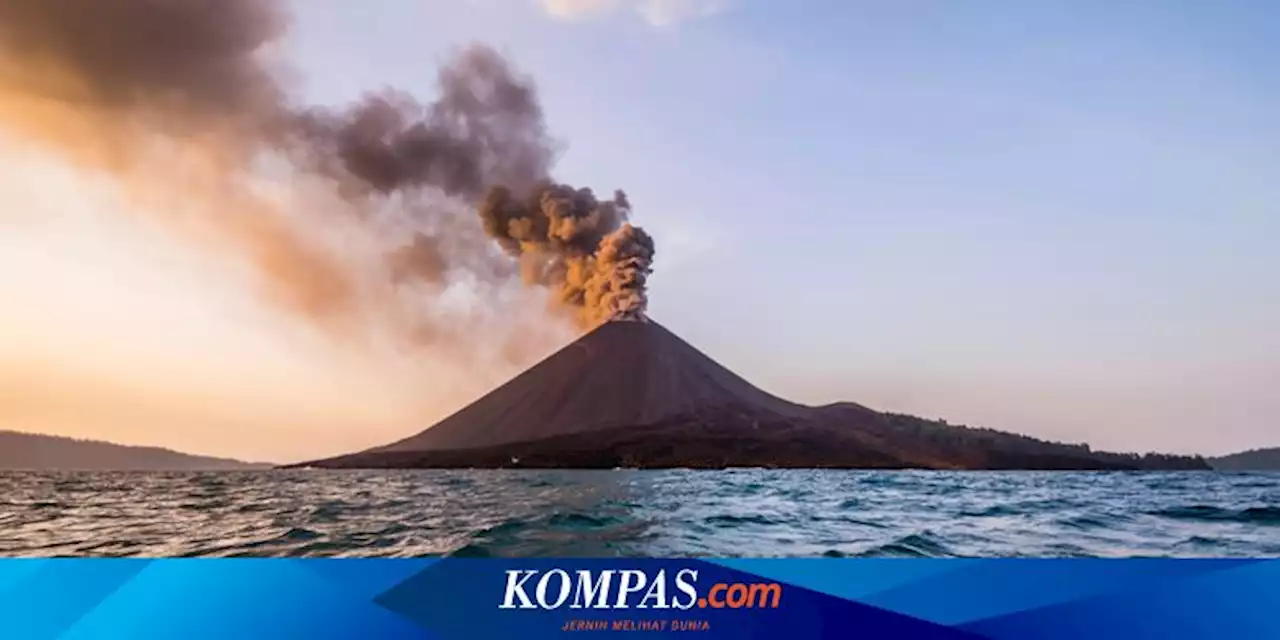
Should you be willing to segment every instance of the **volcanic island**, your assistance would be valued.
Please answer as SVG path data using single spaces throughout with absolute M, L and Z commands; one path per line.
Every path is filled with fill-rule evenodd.
M 724 367 L 644 314 L 636 314 L 604 323 L 476 401 L 424 431 L 397 442 L 356 453 L 294 465 L 315 468 L 650 468 L 722 469 L 731 467 L 786 468 L 1009 470 L 1209 470 L 1203 458 L 1156 454 L 1135 455 L 1092 451 L 1087 445 L 1054 443 L 1020 435 L 883 412 L 847 402 L 816 406 L 802 405 L 771 395 Z

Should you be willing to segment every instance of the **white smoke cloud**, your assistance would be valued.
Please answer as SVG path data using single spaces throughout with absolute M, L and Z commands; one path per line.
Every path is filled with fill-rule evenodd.
M 726 7 L 728 0 L 540 0 L 541 7 L 553 18 L 567 21 L 592 19 L 620 12 L 632 12 L 654 26 L 666 26 L 681 22 L 707 17 L 723 11 Z

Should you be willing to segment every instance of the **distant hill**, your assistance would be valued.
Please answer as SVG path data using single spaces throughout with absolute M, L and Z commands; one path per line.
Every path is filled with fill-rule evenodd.
M 1251 450 L 1214 458 L 1209 458 L 1208 461 L 1214 469 L 1228 471 L 1244 471 L 1248 470 L 1271 471 L 1280 471 L 1280 447 Z
M 269 466 L 218 458 L 189 455 L 162 448 L 129 446 L 108 443 L 9 431 L 0 431 L 0 470 L 145 470 L 149 471 L 226 470 L 261 468 Z

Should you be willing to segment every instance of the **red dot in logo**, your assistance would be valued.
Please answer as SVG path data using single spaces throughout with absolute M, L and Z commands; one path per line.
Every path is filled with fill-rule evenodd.
M 700 598 L 697 603 L 698 607 L 701 608 L 705 608 L 707 605 L 707 600 L 704 598 Z

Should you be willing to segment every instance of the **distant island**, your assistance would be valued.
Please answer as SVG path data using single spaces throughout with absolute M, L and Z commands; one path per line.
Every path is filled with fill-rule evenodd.
M 1214 469 L 1226 471 L 1280 471 L 1280 447 L 1255 449 L 1219 457 L 1207 459 L 1209 463 Z
M 295 465 L 320 468 L 717 468 L 738 467 L 789 468 L 1003 470 L 1210 470 L 1202 457 L 1158 454 L 1140 455 L 1094 451 L 1087 445 L 1049 442 L 1025 436 L 878 411 L 850 402 L 818 406 L 801 405 L 769 394 L 720 365 L 654 321 L 644 318 L 609 321 L 435 426 L 400 441 L 361 452 Z
M 180 471 L 233 470 L 267 468 L 271 465 L 256 464 L 227 459 L 185 454 L 162 448 L 118 445 L 110 443 L 10 431 L 0 431 L 0 470 L 111 470 L 134 471 Z

